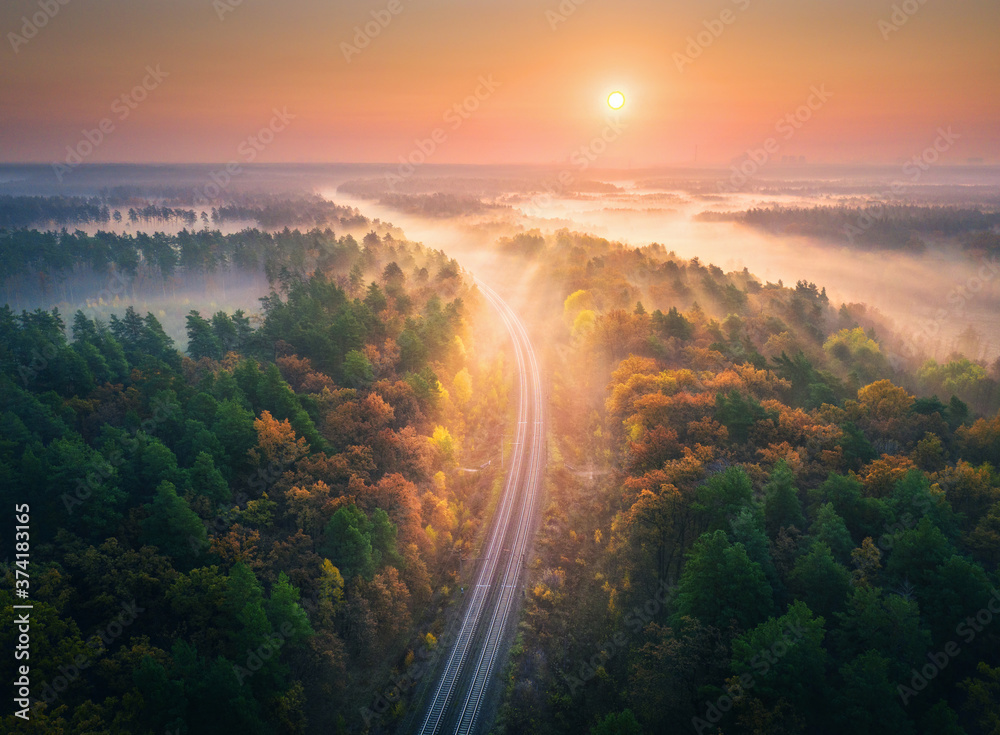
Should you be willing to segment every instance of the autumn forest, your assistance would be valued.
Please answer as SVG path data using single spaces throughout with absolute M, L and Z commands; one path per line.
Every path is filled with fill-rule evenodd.
M 414 731 L 449 651 L 516 451 L 518 365 L 502 326 L 461 258 L 407 239 L 403 229 L 312 197 L 238 201 L 204 214 L 118 194 L 92 199 L 39 198 L 1 201 L 0 261 L 7 304 L 0 312 L 0 492 L 5 507 L 31 504 L 32 696 L 29 722 L 7 714 L 4 731 L 32 733 L 389 733 Z M 954 353 L 939 361 L 920 354 L 874 308 L 831 300 L 823 284 L 773 282 L 677 254 L 658 242 L 637 247 L 567 228 L 495 236 L 484 276 L 517 305 L 540 356 L 546 413 L 542 494 L 494 701 L 492 733 L 520 733 L 874 733 L 989 735 L 1000 723 L 1000 473 L 1000 366 Z M 0 597 L 4 648 L 15 647 L 16 564 L 11 557 Z

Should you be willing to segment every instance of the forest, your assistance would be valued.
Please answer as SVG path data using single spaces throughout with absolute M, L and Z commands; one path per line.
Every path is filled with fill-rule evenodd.
M 504 334 L 460 262 L 372 219 L 359 241 L 339 224 L 290 229 L 264 225 L 226 234 L 209 223 L 173 234 L 38 230 L 22 224 L 0 230 L 0 266 L 9 303 L 0 310 L 0 493 L 6 506 L 30 503 L 35 700 L 30 723 L 6 716 L 4 731 L 32 733 L 393 733 L 410 725 L 443 651 L 501 487 L 516 403 Z M 860 304 L 835 304 L 821 283 L 773 283 L 675 254 L 660 244 L 636 247 L 565 229 L 513 232 L 494 241 L 487 269 L 501 287 L 523 286 L 517 304 L 547 367 L 548 459 L 543 507 L 494 733 L 641 733 L 994 735 L 1000 726 L 1000 367 L 955 354 L 939 362 L 908 351 L 879 314 Z M 186 303 L 188 283 L 225 284 L 238 272 L 267 284 L 256 309 L 201 310 Z M 14 563 L 7 559 L 0 596 L 0 638 L 13 648 Z M 227 202 L 209 220 L 259 218 L 299 207 Z M 94 291 L 112 275 L 127 284 L 111 303 L 95 304 Z M 99 207 L 99 201 L 39 202 L 46 218 L 62 208 Z M 81 307 L 12 309 L 11 299 L 30 299 Z M 164 299 L 163 313 L 135 308 L 153 292 Z
M 564 230 L 551 236 L 518 236 L 506 249 L 533 263 L 533 279 L 554 365 L 548 495 L 497 733 L 831 733 L 993 734 L 1000 725 L 1000 599 L 997 564 L 1000 559 L 1000 362 L 986 366 L 955 355 L 943 364 L 917 358 L 895 366 L 888 358 L 894 338 L 863 305 L 833 305 L 822 287 L 800 281 L 793 289 L 676 256 L 659 246 L 635 248 Z
M 439 251 L 371 232 L 360 243 L 330 231 L 136 236 L 61 234 L 18 230 L 2 232 L 5 272 L 24 278 L 71 279 L 80 269 L 173 272 L 183 278 L 238 262 L 274 277 L 257 313 L 185 314 L 187 345 L 182 352 L 154 314 L 129 307 L 102 322 L 83 311 L 0 309 L 0 474 L 4 504 L 30 503 L 33 675 L 36 686 L 30 724 L 6 715 L 4 731 L 50 733 L 385 732 L 403 711 L 379 706 L 397 670 L 435 650 L 447 612 L 457 601 L 460 560 L 477 542 L 500 475 L 491 464 L 507 417 L 509 371 L 493 345 L 495 334 L 475 326 L 482 306 L 455 263 Z M 13 648 L 14 563 L 5 561 L 0 636 Z M 458 471 L 457 462 L 471 457 L 487 467 L 471 474 Z

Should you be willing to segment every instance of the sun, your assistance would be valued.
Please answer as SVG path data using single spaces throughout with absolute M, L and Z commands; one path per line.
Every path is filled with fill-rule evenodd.
M 619 91 L 615 91 L 610 94 L 607 100 L 608 106 L 615 110 L 621 109 L 625 103 L 625 96 Z

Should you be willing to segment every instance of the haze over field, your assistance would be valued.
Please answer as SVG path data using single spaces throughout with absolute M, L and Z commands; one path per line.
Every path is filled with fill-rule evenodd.
M 821 239 L 804 234 L 759 232 L 733 223 L 700 220 L 704 212 L 737 212 L 757 208 L 857 207 L 853 224 L 859 235 L 866 226 L 865 209 L 872 218 L 884 217 L 885 193 L 904 178 L 895 169 L 840 170 L 800 167 L 771 174 L 750 192 L 714 194 L 711 187 L 727 179 L 728 171 L 702 170 L 647 172 L 608 172 L 593 179 L 613 185 L 611 192 L 547 192 L 544 188 L 498 195 L 487 185 L 488 198 L 510 208 L 471 212 L 453 217 L 422 217 L 410 211 L 320 188 L 324 196 L 357 206 L 403 227 L 412 237 L 441 243 L 454 252 L 487 249 L 492 238 L 524 229 L 580 229 L 638 247 L 657 242 L 684 258 L 698 257 L 732 271 L 747 268 L 763 280 L 790 283 L 805 279 L 825 287 L 836 301 L 867 303 L 890 317 L 901 332 L 909 330 L 930 354 L 942 358 L 956 349 L 958 336 L 971 325 L 982 338 L 976 356 L 992 360 L 1000 353 L 1000 284 L 995 257 L 957 257 L 952 242 L 942 234 L 928 236 L 926 250 L 918 253 L 867 248 L 839 230 L 834 237 Z M 1000 203 L 1000 169 L 931 171 L 919 188 L 910 186 L 906 196 L 888 198 L 889 203 L 998 207 Z M 483 180 L 471 175 L 445 183 L 438 179 L 427 185 L 453 192 L 465 190 L 475 197 L 483 192 Z
M 707 168 L 627 171 L 590 171 L 569 191 L 553 185 L 562 169 L 531 167 L 441 167 L 429 164 L 396 186 L 392 166 L 249 166 L 233 190 L 315 192 L 329 201 L 348 206 L 381 221 L 394 223 L 410 236 L 462 256 L 471 268 L 491 247 L 496 238 L 525 230 L 579 229 L 635 246 L 659 243 L 684 258 L 698 257 L 732 271 L 746 268 L 766 282 L 808 280 L 826 288 L 833 300 L 868 304 L 888 317 L 897 331 L 908 335 L 929 355 L 940 359 L 957 350 L 991 361 L 1000 354 L 1000 283 L 995 262 L 984 252 L 956 258 L 955 242 L 945 233 L 928 232 L 920 252 L 872 247 L 856 240 L 873 220 L 884 217 L 886 204 L 988 208 L 1000 207 L 1000 170 L 990 167 L 929 166 L 914 183 L 897 167 L 775 167 L 765 170 L 740 191 L 717 190 L 731 183 L 732 170 Z M 97 193 L 115 186 L 167 186 L 166 193 L 196 198 L 219 167 L 206 165 L 157 169 L 83 169 L 71 188 L 60 187 L 45 168 L 6 168 L 0 191 Z M 858 208 L 855 218 L 826 238 L 788 232 L 765 232 L 732 222 L 706 220 L 705 213 L 740 212 L 756 208 L 804 209 L 813 207 Z M 154 229 L 173 234 L 192 224 L 180 219 L 153 223 L 125 218 L 120 222 L 79 224 L 81 229 L 92 234 L 102 229 L 128 233 Z M 414 206 L 413 196 L 450 196 L 446 207 L 429 213 Z M 231 234 L 256 224 L 253 220 L 236 218 L 211 225 Z M 202 227 L 201 214 L 212 207 L 195 200 L 191 205 Z M 339 231 L 360 237 L 366 231 L 364 223 Z M 979 338 L 971 343 L 960 336 L 971 326 Z M 255 294 L 231 303 L 250 307 Z

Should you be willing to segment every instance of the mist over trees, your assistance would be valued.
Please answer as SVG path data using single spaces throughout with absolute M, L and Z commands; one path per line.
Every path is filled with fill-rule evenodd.
M 899 204 L 874 201 L 865 206 L 791 207 L 754 208 L 741 212 L 702 212 L 696 219 L 710 222 L 731 221 L 769 232 L 790 236 L 813 237 L 861 248 L 880 250 L 898 250 L 921 254 L 931 241 L 951 241 L 963 249 L 988 255 L 996 255 L 998 251 L 998 237 L 995 231 L 1000 222 L 1000 213 L 971 208 Z
M 59 229 L 68 225 L 99 224 L 161 225 L 177 221 L 188 228 L 208 222 L 219 224 L 234 221 L 270 230 L 288 227 L 321 228 L 333 227 L 352 231 L 375 224 L 355 208 L 338 204 L 315 195 L 281 196 L 227 191 L 223 197 L 209 198 L 195 190 L 159 185 L 154 187 L 136 187 L 118 186 L 104 189 L 98 194 L 86 196 L 0 195 L 0 229 L 33 228 Z
M 0 497 L 32 504 L 33 642 L 44 651 L 32 723 L 44 732 L 394 732 L 413 721 L 442 650 L 503 480 L 500 465 L 515 407 L 505 336 L 458 261 L 372 220 L 358 237 L 341 227 L 219 229 L 223 221 L 315 215 L 295 197 L 287 203 L 231 202 L 179 233 L 0 229 L 6 305 L 0 311 Z M 933 360 L 913 351 L 876 311 L 832 300 L 821 282 L 774 283 L 671 252 L 661 244 L 633 247 L 573 230 L 520 229 L 495 238 L 490 276 L 524 287 L 517 302 L 545 364 L 549 439 L 546 495 L 496 727 L 498 733 L 817 732 L 989 733 L 997 715 L 998 631 L 975 620 L 996 600 L 1000 554 L 1000 370 L 969 354 Z M 460 199 L 420 197 L 399 202 L 425 216 Z M 351 219 L 357 210 L 318 208 Z M 0 594 L 9 612 L 10 584 Z
M 694 731 L 706 733 L 846 732 L 989 733 L 998 713 L 993 691 L 1000 664 L 1000 632 L 975 620 L 993 618 L 998 585 L 995 517 L 1000 508 L 998 370 L 956 355 L 945 363 L 891 360 L 893 334 L 857 308 L 832 304 L 820 285 L 762 283 L 746 272 L 727 272 L 698 260 L 683 261 L 659 246 L 635 248 L 564 230 L 526 248 L 506 249 L 513 259 L 529 259 L 539 298 L 530 304 L 554 365 L 549 503 L 543 517 L 498 732 L 573 733 Z
M 5 503 L 30 502 L 32 515 L 33 645 L 42 652 L 31 724 L 45 732 L 217 732 L 235 727 L 248 732 L 361 731 L 367 727 L 390 728 L 399 715 L 379 705 L 396 667 L 430 651 L 443 632 L 444 612 L 458 600 L 458 559 L 476 543 L 497 473 L 456 473 L 461 457 L 483 464 L 492 457 L 507 412 L 506 368 L 493 354 L 491 331 L 474 326 L 482 306 L 454 263 L 440 252 L 372 233 L 361 243 L 324 232 L 245 233 L 231 238 L 209 231 L 180 236 L 58 235 L 22 230 L 4 233 L 19 276 L 59 273 L 68 288 L 90 270 L 128 268 L 138 277 L 235 267 L 264 270 L 272 283 L 255 314 L 183 312 L 188 349 L 182 354 L 156 315 L 129 307 L 103 321 L 78 312 L 0 310 L 1 473 Z M 5 566 L 4 610 L 11 611 L 13 567 Z M 132 615 L 123 627 L 115 621 L 124 608 Z M 66 688 L 63 671 L 79 671 Z

